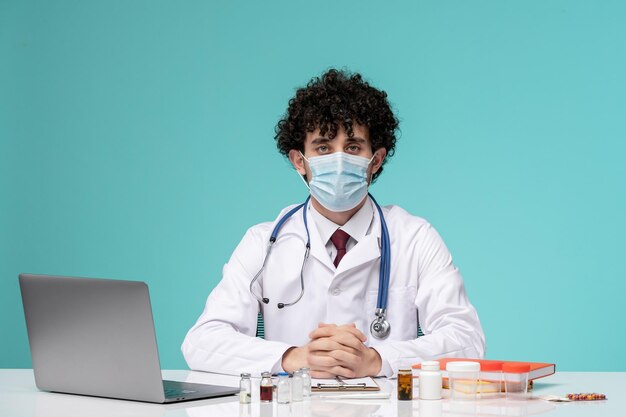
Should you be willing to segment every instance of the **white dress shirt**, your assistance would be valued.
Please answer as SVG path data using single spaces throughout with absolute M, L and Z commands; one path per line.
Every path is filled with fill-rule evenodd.
M 339 228 L 351 236 L 346 244 L 346 253 L 350 251 L 358 242 L 362 240 L 365 235 L 370 233 L 374 217 L 373 204 L 369 198 L 364 205 L 342 226 L 340 226 L 330 220 L 317 211 L 310 201 L 308 209 L 317 226 L 322 242 L 323 242 L 331 260 L 334 261 L 337 253 L 337 249 L 330 239 L 334 232 Z

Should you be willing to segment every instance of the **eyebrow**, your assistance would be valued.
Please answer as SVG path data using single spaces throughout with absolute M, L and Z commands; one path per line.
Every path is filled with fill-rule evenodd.
M 324 137 L 318 137 L 314 139 L 313 139 L 311 143 L 311 144 L 315 144 L 326 143 L 331 141 L 335 138 L 331 139 Z M 366 143 L 366 140 L 363 138 L 355 136 L 356 137 L 349 137 L 346 142 L 351 142 Z

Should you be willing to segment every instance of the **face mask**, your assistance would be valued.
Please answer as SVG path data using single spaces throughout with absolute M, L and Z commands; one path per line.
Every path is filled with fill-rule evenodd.
M 367 194 L 368 186 L 367 170 L 373 158 L 369 159 L 340 152 L 336 152 L 328 155 L 319 156 L 308 159 L 301 154 L 304 159 L 308 161 L 312 175 L 312 180 L 307 185 L 312 196 L 323 206 L 327 209 L 334 212 L 341 212 L 353 209 L 360 203 Z

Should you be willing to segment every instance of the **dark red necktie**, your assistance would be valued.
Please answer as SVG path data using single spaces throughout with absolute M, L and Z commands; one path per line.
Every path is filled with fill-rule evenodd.
M 343 257 L 346 253 L 346 244 L 351 236 L 343 230 L 337 229 L 333 234 L 330 239 L 333 244 L 337 249 L 337 253 L 334 262 L 335 267 L 337 267 Z

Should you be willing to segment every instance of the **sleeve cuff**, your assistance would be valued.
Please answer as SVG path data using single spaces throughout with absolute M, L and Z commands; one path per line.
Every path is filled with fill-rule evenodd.
M 280 372 L 285 372 L 285 371 L 282 367 L 282 360 L 285 353 L 292 348 L 296 347 L 294 346 L 287 346 L 282 352 L 280 356 L 276 362 L 274 364 L 271 369 L 271 374 L 276 374 Z
M 376 350 L 381 358 L 381 368 L 377 376 L 386 377 L 393 377 L 395 373 L 394 368 L 390 359 L 391 353 L 396 350 L 382 345 L 378 346 L 371 347 Z
M 389 378 L 396 376 L 398 365 L 404 365 L 398 363 L 400 356 L 398 350 L 388 345 L 379 345 L 377 346 L 372 346 L 372 349 L 376 350 L 380 356 L 381 363 L 380 370 L 377 376 L 383 376 Z

